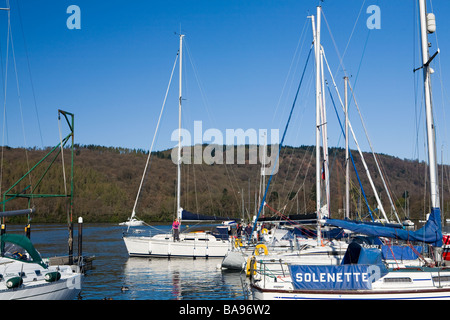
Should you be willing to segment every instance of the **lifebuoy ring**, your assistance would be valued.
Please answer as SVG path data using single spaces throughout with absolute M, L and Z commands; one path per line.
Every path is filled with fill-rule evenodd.
M 252 271 L 253 271 L 253 275 L 257 274 L 256 273 L 257 265 L 256 258 L 255 260 L 253 255 L 252 257 L 249 257 L 246 264 L 246 275 L 249 276 L 250 276 Z
M 258 244 L 255 248 L 255 250 L 254 254 L 256 255 L 260 255 L 261 253 L 261 249 L 263 249 L 264 255 L 268 255 L 268 249 L 266 245 L 262 244 Z
M 268 234 L 268 229 L 264 228 L 261 230 L 262 235 L 263 234 Z

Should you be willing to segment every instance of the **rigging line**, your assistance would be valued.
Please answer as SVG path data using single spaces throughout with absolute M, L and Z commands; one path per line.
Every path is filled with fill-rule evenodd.
M 441 98 L 443 117 L 443 123 L 445 134 L 444 132 L 444 137 L 447 137 L 447 127 L 445 124 L 447 123 L 446 118 L 445 108 L 444 99 L 444 92 L 443 77 L 442 68 L 441 57 L 439 54 L 438 58 L 439 76 L 439 77 L 441 93 Z M 438 35 L 438 30 L 435 30 L 434 34 L 437 48 L 439 48 Z M 433 9 L 432 0 L 430 0 L 430 1 L 431 12 L 435 11 Z
M 196 66 L 191 55 L 187 39 L 184 39 L 184 43 L 186 50 L 187 56 L 189 59 L 189 61 L 193 70 L 195 79 L 199 88 L 203 103 L 209 118 L 212 123 L 216 126 L 216 122 L 212 115 L 210 111 L 208 99 L 203 89 L 203 86 L 200 80 Z
M 22 33 L 22 38 L 23 38 L 25 54 L 27 62 L 28 70 L 30 78 L 31 89 L 34 103 L 37 121 L 39 132 L 41 143 L 42 148 L 44 148 L 44 144 L 42 134 L 40 120 L 38 111 L 36 98 L 34 84 L 31 71 L 30 61 L 24 32 L 21 13 L 20 8 L 20 1 L 17 1 L 17 6 L 18 10 L 17 10 L 19 18 L 20 25 Z
M 398 222 L 400 223 L 400 220 L 398 216 L 397 211 L 391 197 L 388 186 L 387 185 L 380 167 L 378 159 L 373 149 L 373 147 L 369 137 L 367 131 L 361 112 L 355 97 L 354 92 L 350 83 L 348 83 L 356 107 L 360 116 L 361 121 L 366 137 L 367 140 L 369 144 L 375 163 L 380 174 L 380 177 L 385 188 L 391 205 L 392 210 L 393 209 Z
M 353 181 L 350 181 L 350 197 L 352 201 L 355 208 L 355 219 L 353 220 L 357 220 L 358 217 L 361 221 L 363 220 L 362 211 L 362 207 L 360 204 L 361 195 L 360 197 L 360 194 L 358 199 L 357 200 L 356 195 L 359 193 L 360 189 Z
M 256 227 L 257 222 L 266 198 L 268 189 L 269 189 L 271 181 L 273 176 L 273 172 L 278 161 L 279 156 L 281 147 L 283 146 L 283 144 L 286 134 L 292 115 L 298 96 L 303 80 L 307 65 L 308 65 L 309 60 L 313 47 L 312 45 L 308 54 L 308 55 L 299 84 L 290 112 L 285 128 L 283 134 L 281 141 L 278 147 L 278 151 L 272 171 L 262 200 L 259 209 L 258 213 L 252 228 L 252 234 L 251 232 L 252 235 Z M 250 241 L 252 239 L 249 239 L 249 243 Z
M 420 137 L 419 139 L 420 133 L 421 122 L 422 123 L 424 122 L 420 119 L 422 119 L 424 107 L 423 108 L 424 92 L 422 89 L 421 92 L 420 105 L 417 104 L 417 103 L 418 98 L 416 93 L 415 102 L 415 122 L 414 127 L 416 135 L 415 138 L 413 160 L 415 157 L 418 161 L 420 158 L 420 149 L 419 145 Z M 417 80 L 416 86 L 418 85 L 419 79 L 418 77 Z M 417 90 L 417 87 L 414 89 Z
M 65 194 L 67 197 L 67 190 L 66 177 L 65 170 L 64 155 L 64 151 L 63 153 L 64 148 L 62 139 L 61 126 L 61 119 L 62 118 L 58 117 L 58 125 L 60 141 L 61 152 L 62 166 L 63 177 Z
M 322 15 L 327 26 L 328 31 L 330 35 L 335 50 L 338 57 L 339 63 L 342 67 L 342 69 L 344 73 L 345 76 L 346 74 L 346 70 L 343 64 L 343 60 L 340 54 L 336 43 L 330 27 L 327 20 L 323 10 L 321 11 Z
M 359 75 L 363 60 L 367 46 L 367 44 L 369 39 L 370 33 L 370 29 L 367 34 L 366 40 L 364 44 L 363 50 L 360 61 L 358 66 L 357 71 L 355 78 L 354 85 L 354 89 L 356 86 Z M 351 100 L 350 101 L 351 103 Z
M 306 104 L 305 106 L 302 110 L 302 112 L 298 113 L 295 123 L 298 124 L 298 129 L 294 141 L 298 140 L 300 134 L 301 124 L 303 121 L 304 116 L 307 109 L 307 108 Z M 307 91 L 306 95 L 310 95 L 309 94 L 311 91 L 314 78 L 314 74 L 315 73 L 311 72 L 310 77 L 307 81 L 306 86 L 306 91 Z M 283 188 L 280 194 L 282 194 L 287 180 L 288 173 L 287 173 L 283 184 Z M 288 203 L 288 198 L 289 194 L 287 194 L 283 203 L 285 204 Z M 290 190 L 292 193 L 296 179 L 296 177 L 292 183 L 291 190 Z M 287 148 L 283 148 L 283 157 L 284 159 L 284 155 L 288 152 Z M 289 163 L 288 169 L 290 172 L 290 168 L 292 161 L 292 157 Z M 276 182 L 279 177 L 275 177 L 273 182 Z M 280 166 L 282 165 L 283 159 L 281 158 L 280 162 Z M 298 170 L 297 175 L 298 177 L 299 172 Z M 301 186 L 300 188 L 297 190 L 301 190 Z M 300 99 L 302 98 L 301 96 Z M 299 169 L 300 170 L 301 166 Z M 306 180 L 306 175 L 305 178 Z
M 13 29 L 9 26 L 10 31 L 11 45 L 11 51 L 13 59 L 13 64 L 15 73 L 18 98 L 20 114 L 21 115 L 22 131 L 24 141 L 25 149 L 25 153 L 28 171 L 30 170 L 30 166 L 28 152 L 28 147 L 26 137 L 24 119 L 23 112 L 22 101 L 19 83 L 19 75 L 18 75 L 16 62 L 14 46 L 12 30 Z M 32 184 L 32 177 L 30 173 L 29 178 L 29 182 L 31 186 Z M 10 19 L 8 19 L 8 23 L 10 26 L 11 22 Z M 7 1 L 8 5 L 8 8 L 10 8 L 9 3 L 9 1 Z M 33 201 L 34 197 L 30 199 Z M 9 9 L 8 14 L 10 11 Z
M 301 189 L 304 186 L 309 169 L 312 158 L 313 152 L 311 152 L 310 161 L 306 167 L 306 172 L 303 181 L 297 191 L 295 195 L 292 199 L 289 199 L 290 194 L 293 192 L 295 184 L 299 176 L 300 172 L 303 167 L 305 163 L 308 152 L 310 147 L 308 147 L 305 151 L 293 181 L 290 189 L 287 193 L 283 202 L 285 204 L 287 204 L 296 197 L 298 196 L 298 193 Z
M 6 131 L 7 121 L 6 117 L 7 115 L 6 111 L 7 91 L 8 76 L 9 54 L 9 41 L 10 23 L 8 23 L 8 30 L 6 46 L 6 56 L 5 69 L 4 90 L 3 112 L 2 144 L 1 165 L 1 174 L 3 179 L 3 170 L 5 141 L 5 136 L 7 136 L 7 129 Z M 10 20 L 10 11 L 7 12 L 8 16 L 8 20 Z M 6 138 L 7 142 L 9 138 Z M 3 217 L 3 223 L 4 221 L 5 217 L 4 219 Z M 1 188 L 0 191 L 2 191 Z
M 341 65 L 345 76 L 347 76 L 347 73 L 343 63 L 342 57 L 340 56 L 335 40 L 328 23 L 323 10 L 322 9 L 322 14 L 326 23 L 329 32 L 336 52 L 338 56 L 339 60 L 339 62 Z M 365 54 L 371 30 L 369 28 L 367 35 L 364 45 L 363 50 L 360 61 L 358 66 L 356 75 L 354 83 L 354 87 L 356 87 L 356 85 L 359 74 L 362 64 L 363 59 Z
M 206 184 L 208 191 L 211 207 L 209 208 L 214 208 L 213 200 L 212 195 L 211 188 L 209 184 L 209 180 L 207 176 L 207 175 L 204 170 L 203 165 L 200 165 L 200 170 L 203 175 L 204 179 L 204 180 L 206 183 Z M 212 213 L 211 210 L 210 213 Z
M 356 176 L 360 186 L 365 202 L 370 214 L 372 221 L 374 221 L 373 214 L 372 216 L 372 211 L 370 208 L 362 183 L 357 170 L 356 167 L 352 154 L 349 149 L 349 155 L 355 170 Z M 328 87 L 330 94 L 331 99 L 336 115 L 338 119 L 339 124 L 345 138 L 345 132 L 341 121 L 333 98 L 330 91 L 330 88 Z
M 352 37 L 354 32 L 356 28 L 357 23 L 359 19 L 363 8 L 365 4 L 366 0 L 364 0 L 362 4 L 356 20 L 352 30 L 346 46 L 342 55 L 342 61 L 344 58 L 346 53 Z M 339 67 L 338 68 L 335 73 L 336 74 L 338 73 Z M 343 64 L 342 62 L 342 66 L 343 68 Z M 345 70 L 344 71 L 345 73 Z
M 201 97 L 209 119 L 217 128 L 217 124 L 215 119 L 212 115 L 210 111 L 209 104 L 207 97 L 203 89 L 198 73 L 197 69 L 189 49 L 188 41 L 186 39 L 184 42 L 188 57 L 193 70 L 195 79 L 199 88 Z M 228 168 L 225 163 L 225 168 L 227 176 L 230 182 L 230 186 L 236 202 L 239 204 L 238 198 L 232 180 L 229 170 L 233 175 L 236 185 L 238 185 L 237 179 L 234 172 L 232 167 Z M 186 82 L 186 76 L 185 79 Z
M 301 189 L 303 189 L 306 183 L 306 181 L 313 158 L 314 154 L 310 148 L 312 149 L 312 145 L 305 150 L 304 159 L 302 160 L 302 164 L 300 165 L 293 183 L 290 192 L 291 194 L 293 189 L 294 191 L 294 184 L 297 179 L 299 175 L 307 154 L 311 150 L 310 155 L 309 162 L 306 166 L 306 171 L 302 182 L 297 190 L 295 195 L 291 200 L 291 211 L 294 204 L 292 201 L 293 199 L 298 198 L 298 195 Z M 286 203 L 290 202 L 288 200 L 289 192 L 286 198 L 285 203 Z
M 306 228 L 302 228 L 299 223 L 297 223 L 284 214 L 271 207 L 266 203 L 265 206 L 270 210 L 280 217 L 295 228 L 296 229 L 300 231 L 305 231 L 306 234 L 310 236 L 314 236 L 316 234 L 311 230 Z
M 306 29 L 309 24 L 307 19 L 305 19 L 305 22 L 302 28 L 302 29 L 299 40 L 298 39 L 297 45 L 292 58 L 286 78 L 284 82 L 283 86 L 277 105 L 273 114 L 272 121 L 276 120 L 275 119 L 275 116 L 277 113 L 281 103 L 281 100 L 284 94 L 288 82 L 289 76 L 291 73 L 294 66 L 294 62 L 297 56 L 301 57 L 300 56 L 302 52 L 303 48 L 303 44 L 301 47 L 299 46 L 304 43 L 305 40 L 302 40 L 306 33 Z M 288 92 L 290 92 L 292 87 L 293 80 L 293 78 L 289 87 Z M 300 51 L 297 55 L 298 50 L 299 52 L 299 47 L 300 47 Z M 298 59 L 297 62 L 296 67 L 298 64 Z
M 4 149 L 5 144 L 4 141 L 4 128 L 6 127 L 6 123 L 5 121 L 6 117 L 6 113 L 5 113 L 3 118 L 4 120 L 3 127 L 2 142 L 0 160 L 0 194 L 2 194 L 3 181 L 3 177 Z M 4 88 L 4 74 L 5 76 L 3 65 L 3 61 L 4 61 L 3 57 L 3 53 L 0 46 L 0 57 L 1 77 L 1 81 L 2 79 L 1 87 Z M 4 205 L 3 208 L 4 210 Z
M 331 76 L 332 81 L 336 91 L 342 108 L 344 108 L 343 105 L 341 97 L 338 90 L 333 76 L 330 71 L 330 68 L 324 52 L 323 58 L 328 68 L 328 70 Z M 357 146 L 362 159 L 364 167 L 366 167 L 365 163 L 364 158 L 361 152 L 350 122 L 349 121 L 349 126 L 350 132 L 351 132 Z M 353 157 L 351 152 L 349 152 L 349 154 L 354 166 L 356 175 L 359 183 L 361 187 L 362 188 L 362 184 L 355 166 L 353 161 Z M 333 98 L 332 101 L 336 113 L 339 121 L 339 118 L 334 102 Z M 365 200 L 366 201 L 366 205 L 369 206 L 368 202 L 365 196 L 364 190 L 362 189 Z M 371 216 L 371 217 L 373 221 L 373 217 L 370 208 L 369 207 L 369 212 Z M 341 130 L 343 130 L 342 125 L 341 126 Z M 366 168 L 366 172 L 367 174 L 367 170 Z M 370 182 L 370 178 L 369 176 L 369 180 Z M 332 98 L 331 94 L 330 95 Z
M 197 186 L 196 181 L 195 164 L 192 167 L 193 171 L 194 187 L 194 191 L 196 207 L 197 212 L 201 212 L 199 210 L 198 201 Z
M 4 131 L 3 133 L 3 137 L 2 142 L 1 153 L 0 158 L 1 156 L 0 163 L 0 195 L 2 192 L 2 188 L 3 182 L 2 184 L 3 178 L 3 166 L 4 148 L 5 144 L 4 143 Z M 4 61 L 3 56 L 3 52 L 0 46 L 0 62 L 1 74 L 1 78 L 2 84 L 1 82 L 1 87 L 4 88 L 4 84 L 3 81 L 5 80 L 4 77 L 5 76 L 3 64 Z M 6 127 L 6 122 L 4 122 L 4 127 Z M 6 118 L 6 112 L 4 118 L 5 120 Z
M 135 214 L 135 211 L 140 194 L 149 163 L 151 156 L 155 140 L 156 135 L 158 131 L 159 126 L 165 105 L 167 99 L 168 93 L 171 83 L 174 72 L 177 62 L 179 54 L 179 51 L 176 56 L 175 60 L 170 77 L 168 87 L 167 87 L 161 110 L 160 113 L 155 131 L 155 133 L 153 137 L 151 146 L 149 152 L 144 170 L 143 176 L 142 176 L 138 191 L 132 212 L 132 218 Z M 128 230 L 129 228 L 131 226 L 128 226 Z
M 414 131 L 416 134 L 413 149 L 413 153 L 412 158 L 420 159 L 419 135 L 420 129 L 420 124 L 424 122 L 421 121 L 423 114 L 422 114 L 425 108 L 423 107 L 424 99 L 424 90 L 418 90 L 421 80 L 417 73 L 413 72 L 415 101 L 414 100 L 415 112 L 415 118 Z M 415 11 L 413 16 L 414 20 L 413 41 L 413 52 L 414 57 L 413 64 L 413 69 L 415 65 L 416 55 L 416 51 L 414 47 L 415 43 L 417 46 L 417 50 L 420 50 L 420 41 L 415 41 L 416 39 L 420 39 L 419 16 L 417 11 L 418 9 L 415 0 L 414 3 L 414 7 Z M 418 93 L 422 94 L 421 95 L 420 102 L 420 106 L 418 106 Z M 414 31 L 418 32 L 414 37 Z M 422 64 L 421 60 L 419 64 Z
M 351 124 L 349 121 L 349 129 L 357 146 L 365 171 L 367 175 L 375 197 L 377 201 L 385 219 L 388 220 L 383 207 L 380 200 L 374 184 L 370 174 L 369 170 L 365 161 L 364 156 L 360 148 L 354 132 Z M 333 76 L 330 71 L 330 68 L 324 53 L 323 56 L 326 63 L 334 86 L 338 95 L 339 100 L 342 108 L 344 109 L 344 106 L 338 90 Z
M 239 201 L 234 185 L 235 183 L 238 189 L 239 190 L 240 190 L 239 185 L 239 183 L 235 173 L 230 164 L 231 170 L 231 175 L 228 171 L 228 168 L 227 163 L 224 164 L 227 174 L 232 190 L 231 190 L 233 194 L 237 205 L 239 206 Z M 234 144 L 229 147 L 234 148 Z M 233 184 L 232 178 L 233 177 L 234 179 L 234 183 Z M 232 174 L 232 177 L 231 176 Z
M 283 194 L 284 192 L 288 176 L 289 176 L 291 169 L 292 161 L 293 163 L 294 148 L 292 148 L 291 153 L 287 155 L 289 156 L 290 154 L 289 160 L 287 166 L 288 167 L 286 172 L 284 181 L 282 183 L 280 194 Z M 284 149 L 283 158 L 285 158 L 287 153 L 289 152 L 286 147 Z M 280 160 L 280 166 L 283 162 L 283 160 Z M 287 194 L 286 199 L 288 196 Z
M 294 140 L 295 141 L 297 141 L 299 137 L 301 126 L 300 124 L 302 123 L 305 112 L 307 108 L 306 104 L 305 106 L 302 110 L 302 112 L 298 113 L 297 117 L 296 118 L 294 122 L 298 124 L 298 128 L 296 136 Z M 291 156 L 289 160 L 288 170 L 286 174 L 284 175 L 286 176 L 284 180 L 282 189 L 280 193 L 281 195 L 285 189 L 290 170 L 291 170 L 291 165 L 293 165 L 293 158 L 295 158 Z M 302 160 L 299 168 L 296 174 L 296 176 L 291 186 L 290 191 L 291 193 L 294 188 L 295 183 L 302 167 L 306 156 L 306 153 L 305 153 Z M 310 92 L 313 77 L 311 77 L 309 82 L 306 84 L 307 88 L 305 91 Z M 289 202 L 288 197 L 289 197 L 289 193 L 287 193 L 282 203 L 286 204 Z M 284 155 L 288 152 L 288 148 L 284 148 Z M 283 161 L 284 160 L 280 160 L 280 167 Z M 294 149 L 292 149 L 292 155 L 294 155 Z M 309 148 L 306 149 L 309 150 Z

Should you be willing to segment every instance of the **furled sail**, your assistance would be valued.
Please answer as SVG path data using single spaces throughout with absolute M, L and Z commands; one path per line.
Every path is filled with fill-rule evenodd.
M 378 226 L 345 220 L 333 219 L 326 219 L 324 223 L 346 229 L 359 233 L 371 236 L 386 237 L 409 241 L 415 241 L 424 242 L 432 245 L 438 247 L 442 246 L 443 242 L 441 226 L 440 208 L 433 208 L 425 225 L 421 228 L 415 231 L 413 231 L 383 226 Z

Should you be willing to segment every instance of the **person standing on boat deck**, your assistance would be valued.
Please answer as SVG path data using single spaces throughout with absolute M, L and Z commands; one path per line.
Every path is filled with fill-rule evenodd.
M 242 235 L 242 228 L 243 230 L 241 223 L 238 223 L 237 226 L 236 230 L 236 234 L 237 238 L 239 238 L 240 239 Z
M 247 227 L 245 229 L 245 233 L 247 237 L 247 239 L 251 239 L 252 229 L 253 229 L 250 223 L 248 223 Z
M 179 233 L 180 223 L 178 220 L 178 218 L 176 218 L 173 223 L 172 225 L 173 233 L 173 241 L 180 241 L 179 237 Z

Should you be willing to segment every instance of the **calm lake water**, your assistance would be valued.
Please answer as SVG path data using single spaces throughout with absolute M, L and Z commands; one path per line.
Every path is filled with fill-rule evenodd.
M 83 283 L 81 296 L 82 300 L 100 300 L 104 299 L 123 300 L 236 300 L 244 299 L 239 273 L 223 271 L 217 268 L 222 259 L 199 259 L 129 258 L 122 238 L 122 234 L 126 227 L 110 224 L 83 224 L 83 255 L 95 255 L 94 269 L 88 271 Z M 31 225 L 31 241 L 44 258 L 60 255 L 67 255 L 67 243 L 68 233 L 66 225 Z M 22 233 L 24 227 L 7 225 L 7 232 Z M 74 224 L 74 254 L 77 255 L 77 224 Z M 129 289 L 123 291 L 121 287 Z
M 199 259 L 129 258 L 121 236 L 127 227 L 111 224 L 83 224 L 83 255 L 96 256 L 93 263 L 94 269 L 88 271 L 84 279 L 81 296 L 82 300 L 101 300 L 105 299 L 120 300 L 245 300 L 239 272 L 224 271 L 217 268 L 222 259 Z M 44 258 L 55 256 L 67 255 L 67 243 L 68 233 L 66 225 L 52 224 L 48 225 L 32 225 L 31 234 L 32 242 Z M 18 233 L 24 233 L 23 226 L 7 225 L 7 232 Z M 77 255 L 77 223 L 74 227 L 74 254 Z M 450 226 L 446 223 L 444 227 L 444 232 L 450 232 Z M 170 226 L 161 226 L 166 228 L 170 231 Z M 123 292 L 122 287 L 128 288 Z

